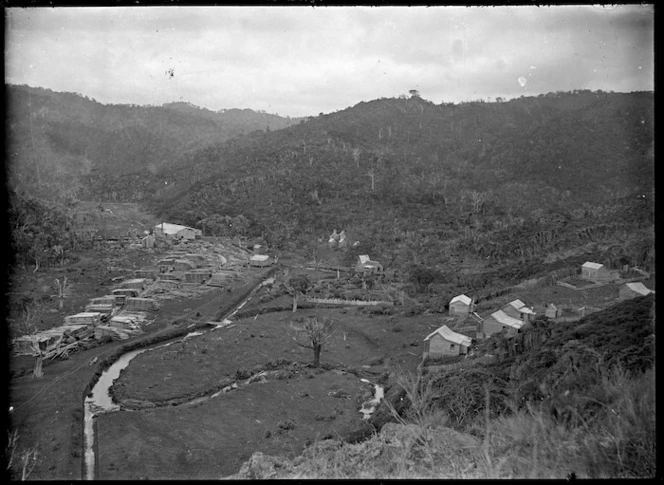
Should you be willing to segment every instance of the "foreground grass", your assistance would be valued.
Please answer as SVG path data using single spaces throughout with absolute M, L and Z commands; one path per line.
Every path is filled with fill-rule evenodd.
M 544 409 L 531 406 L 513 413 L 470 426 L 468 431 L 480 435 L 473 444 L 473 436 L 444 427 L 445 419 L 435 410 L 430 408 L 424 413 L 413 413 L 398 426 L 400 430 L 398 434 L 381 432 L 364 443 L 329 445 L 321 442 L 305 450 L 302 459 L 285 475 L 291 478 L 523 478 L 529 479 L 600 478 L 651 478 L 656 474 L 655 397 L 655 370 L 651 369 L 635 378 L 617 369 L 604 377 L 602 383 L 607 392 L 605 403 L 592 421 L 572 425 L 557 421 Z

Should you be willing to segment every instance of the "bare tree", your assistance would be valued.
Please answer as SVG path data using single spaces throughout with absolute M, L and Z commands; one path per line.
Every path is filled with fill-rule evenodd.
M 375 170 L 372 168 L 365 174 L 371 178 L 371 190 L 374 191 L 375 191 L 375 175 L 376 177 Z
M 359 168 L 359 162 L 361 151 L 359 148 L 354 148 L 352 151 L 352 153 L 354 160 L 356 162 L 356 166 L 358 170 Z
M 59 309 L 62 310 L 64 305 L 64 299 L 69 296 L 70 285 L 68 284 L 66 275 L 61 282 L 60 279 L 56 278 L 55 281 L 57 292 L 57 297 L 59 301 Z
M 317 368 L 320 364 L 320 355 L 324 346 L 328 344 L 333 332 L 333 323 L 331 318 L 320 318 L 317 316 L 308 316 L 304 322 L 300 324 L 292 324 L 292 328 L 295 330 L 296 334 L 292 337 L 296 344 L 302 347 L 312 349 L 314 353 L 314 357 L 313 366 Z
M 38 458 L 38 451 L 36 447 L 27 449 L 19 450 L 18 440 L 19 440 L 18 429 L 8 433 L 7 445 L 5 451 L 6 469 L 4 470 L 11 474 L 13 479 L 18 478 L 19 472 L 21 481 L 27 480 L 37 464 Z

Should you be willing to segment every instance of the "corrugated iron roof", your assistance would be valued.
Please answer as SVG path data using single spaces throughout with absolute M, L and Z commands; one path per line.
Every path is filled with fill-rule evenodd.
M 518 299 L 515 300 L 509 303 L 509 305 L 518 310 L 526 305 L 525 304 L 525 303 Z
M 470 346 L 472 342 L 471 338 L 461 334 L 455 332 L 450 329 L 445 325 L 444 325 L 439 328 L 427 336 L 424 340 L 428 340 L 437 334 L 441 335 L 444 339 L 457 344 L 461 345 Z
M 624 285 L 633 291 L 645 296 L 646 295 L 650 294 L 651 290 L 648 289 L 643 283 L 639 282 L 630 282 L 632 283 L 627 283 Z
M 155 229 L 160 229 L 164 234 L 171 235 L 176 234 L 181 231 L 185 229 L 189 229 L 193 231 L 197 231 L 195 229 L 190 227 L 177 224 L 163 222 L 155 226 Z
M 366 262 L 370 261 L 370 259 L 368 255 L 359 255 L 360 262 L 361 264 L 365 264 Z
M 470 297 L 466 296 L 465 294 L 461 294 L 456 296 L 450 300 L 450 304 L 454 303 L 458 301 L 459 301 L 467 305 L 470 305 L 472 301 Z
M 598 269 L 604 266 L 603 264 L 591 262 L 585 262 L 582 266 L 582 267 L 592 269 Z
M 524 322 L 518 319 L 512 317 L 506 314 L 501 310 L 499 310 L 491 314 L 491 318 L 492 317 L 501 324 L 509 326 L 513 328 L 519 329 L 523 326 Z
M 269 255 L 252 255 L 250 258 L 251 261 L 266 261 L 268 258 L 269 260 Z

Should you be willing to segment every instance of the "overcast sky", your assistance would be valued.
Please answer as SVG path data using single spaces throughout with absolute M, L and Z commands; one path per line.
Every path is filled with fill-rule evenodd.
M 6 8 L 5 73 L 7 82 L 82 94 L 103 103 L 160 104 L 183 100 L 208 109 L 248 108 L 291 116 L 304 116 L 330 112 L 381 97 L 396 97 L 413 89 L 434 103 L 505 97 L 584 89 L 624 92 L 654 89 L 654 7 L 635 5 L 610 7 L 592 6 L 514 7 L 248 7 Z

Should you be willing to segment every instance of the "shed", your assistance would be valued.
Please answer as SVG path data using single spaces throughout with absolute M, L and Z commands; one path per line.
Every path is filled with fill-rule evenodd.
M 607 282 L 613 280 L 613 276 L 611 272 L 602 264 L 591 262 L 585 262 L 582 266 L 581 278 L 597 283 L 600 282 Z
M 165 237 L 171 239 L 188 240 L 192 240 L 202 235 L 202 231 L 186 226 L 164 222 L 163 222 L 154 226 L 154 233 L 156 236 Z
M 469 297 L 464 294 L 456 296 L 450 300 L 449 305 L 449 315 L 459 315 L 463 316 L 467 315 L 472 312 L 473 300 Z
M 639 282 L 630 282 L 632 283 L 627 283 L 620 287 L 619 292 L 619 299 L 622 300 L 631 299 L 640 296 L 645 296 L 653 292 L 647 288 L 643 283 Z
M 482 321 L 483 333 L 487 337 L 493 334 L 501 332 L 503 330 L 507 330 L 509 336 L 515 335 L 525 323 L 521 320 L 507 315 L 503 310 L 498 310 Z
M 444 325 L 439 328 L 427 336 L 424 340 L 424 351 L 423 358 L 437 358 L 447 356 L 456 356 L 462 354 L 466 354 L 472 342 L 471 338 L 453 331 Z
M 546 305 L 545 312 L 545 316 L 549 318 L 554 319 L 558 318 L 562 316 L 562 309 L 558 308 L 555 304 L 551 303 Z
M 383 269 L 382 264 L 376 261 L 371 260 L 368 255 L 359 255 L 358 257 L 359 261 L 356 267 L 357 270 L 362 272 L 377 273 L 382 273 Z
M 269 255 L 265 255 L 255 254 L 250 257 L 249 262 L 250 266 L 257 267 L 266 267 L 271 265 L 272 261 Z

